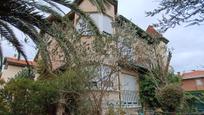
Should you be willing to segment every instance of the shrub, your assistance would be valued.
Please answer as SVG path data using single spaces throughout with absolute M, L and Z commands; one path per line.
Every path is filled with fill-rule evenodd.
M 158 99 L 161 104 L 161 108 L 165 111 L 171 112 L 175 112 L 180 106 L 183 100 L 184 94 L 183 89 L 178 85 L 168 84 L 170 85 L 167 85 L 159 91 L 158 91 L 157 95 Z

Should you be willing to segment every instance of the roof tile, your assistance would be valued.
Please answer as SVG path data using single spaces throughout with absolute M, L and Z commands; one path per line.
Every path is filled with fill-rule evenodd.
M 182 79 L 192 79 L 197 78 L 204 77 L 204 70 L 195 70 L 195 71 L 184 73 L 182 75 Z
M 19 60 L 13 57 L 6 57 L 4 63 L 5 64 L 6 63 L 11 65 L 22 66 L 27 66 L 27 64 L 25 60 Z M 34 66 L 37 64 L 33 61 L 28 61 L 28 62 L 30 66 Z

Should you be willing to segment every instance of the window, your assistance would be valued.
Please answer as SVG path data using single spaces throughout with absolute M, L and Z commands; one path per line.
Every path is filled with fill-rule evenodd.
M 107 78 L 110 76 L 111 72 L 111 68 L 107 67 L 109 66 L 103 66 L 103 65 L 99 67 L 99 73 L 102 81 L 103 80 L 109 79 Z
M 122 96 L 122 106 L 129 107 L 134 107 L 139 105 L 138 100 L 139 100 L 139 96 L 136 91 L 126 91 L 128 90 L 124 91 L 121 92 Z
M 124 46 L 122 50 L 122 54 L 123 56 L 127 56 L 129 59 L 132 55 L 132 48 L 127 46 Z
M 121 77 L 121 88 L 122 102 L 122 106 L 129 107 L 134 107 L 140 105 L 138 104 L 139 96 L 137 88 L 137 81 L 135 77 L 131 75 L 126 74 L 122 74 Z
M 112 79 L 113 75 L 111 68 L 107 66 L 102 65 L 102 66 L 99 67 L 99 79 L 100 83 L 99 81 L 100 86 L 104 89 L 111 90 L 113 90 L 113 84 L 114 86 L 113 81 L 113 77 Z
M 202 80 L 200 79 L 196 79 L 196 85 L 198 86 L 202 86 L 203 84 Z
M 122 74 L 121 79 L 121 90 L 125 90 L 136 91 L 137 89 L 137 82 L 135 77 L 127 74 Z
M 103 22 L 102 20 L 103 24 L 102 22 L 103 27 L 103 31 L 107 32 L 108 33 L 112 34 L 112 28 L 113 30 L 112 25 L 112 19 L 109 17 L 105 15 L 102 15 Z
M 98 88 L 97 83 L 96 81 L 91 81 L 90 83 L 89 81 L 89 86 L 94 89 L 97 89 Z
M 92 19 L 93 21 L 94 19 L 94 21 L 101 32 L 104 32 L 102 31 L 112 34 L 112 19 L 106 15 L 105 15 L 101 13 L 91 13 L 90 16 Z
M 112 19 L 109 17 L 101 13 L 90 13 L 90 18 L 94 21 L 100 32 L 105 32 L 111 34 L 112 34 Z M 81 32 L 83 31 L 83 35 L 89 35 L 91 34 L 91 30 L 87 23 L 81 19 L 80 18 L 77 24 L 76 29 Z
M 80 34 L 85 35 L 92 35 L 92 33 L 91 29 L 87 23 L 85 23 L 85 21 L 81 19 L 80 18 L 76 26 L 76 29 Z
M 91 86 L 97 86 L 97 88 L 104 90 L 113 90 L 114 82 L 113 83 L 114 78 L 112 77 L 114 77 L 111 71 L 112 71 L 110 67 L 101 65 L 101 67 L 100 65 L 97 69 L 96 76 L 92 81 L 93 81 L 92 84 L 95 84 Z
M 121 40 L 118 44 L 118 48 L 120 53 L 122 54 L 120 55 L 126 58 L 131 59 L 133 55 L 133 49 L 131 45 L 130 47 L 130 43 L 129 45 L 128 41 L 124 40 Z

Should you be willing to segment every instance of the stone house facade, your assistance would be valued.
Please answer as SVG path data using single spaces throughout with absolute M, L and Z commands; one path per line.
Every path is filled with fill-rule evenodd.
M 139 110 L 141 109 L 141 105 L 139 99 L 139 76 L 149 69 L 140 63 L 144 61 L 142 61 L 137 63 L 134 59 L 134 63 L 118 65 L 119 71 L 117 71 L 115 78 L 111 83 L 108 83 L 108 88 L 106 92 L 106 94 L 103 98 L 101 105 L 103 110 L 102 114 L 106 114 L 108 110 L 109 106 L 113 106 L 115 108 L 119 108 L 119 107 L 123 108 L 123 109 L 126 114 L 137 115 Z M 74 2 L 79 8 L 90 16 L 90 17 L 95 23 L 100 32 L 102 33 L 104 32 L 108 34 L 113 34 L 117 31 L 116 30 L 113 26 L 112 22 L 117 22 L 118 19 L 122 20 L 122 24 L 125 22 L 130 23 L 134 28 L 132 29 L 138 29 L 140 34 L 141 34 L 139 39 L 144 40 L 143 38 L 148 38 L 144 41 L 150 42 L 155 40 L 153 39 L 158 39 L 159 43 L 159 47 L 158 48 L 160 53 L 164 55 L 165 55 L 165 52 L 162 47 L 166 47 L 166 44 L 169 42 L 151 26 L 145 31 L 140 28 L 131 22 L 131 21 L 120 15 L 118 15 L 118 5 L 116 0 L 111 1 L 109 4 L 106 8 L 106 10 L 102 13 L 99 12 L 96 6 L 95 6 L 88 0 L 75 0 Z M 83 21 L 78 14 L 73 12 L 74 11 L 70 11 L 67 15 L 72 22 L 74 27 L 77 29 L 80 29 L 80 23 L 84 23 Z M 53 71 L 63 66 L 63 60 L 59 59 L 63 57 L 63 53 L 61 56 L 57 55 L 50 56 Z M 104 65 L 99 66 L 100 70 L 101 77 L 105 77 L 104 76 L 108 70 L 109 72 L 109 67 L 107 67 L 112 65 L 112 62 L 107 60 L 108 61 L 104 61 Z M 84 35 L 81 39 L 82 43 L 84 40 L 87 44 L 91 44 L 92 40 L 93 40 L 90 36 Z M 50 51 L 57 48 L 54 47 L 58 45 L 55 41 L 52 41 L 49 45 L 49 51 Z M 94 80 L 90 82 L 92 82 L 93 86 L 97 86 L 99 85 L 96 80 L 95 82 Z M 100 92 L 100 89 L 94 89 L 93 92 Z M 124 51 L 128 54 L 132 52 L 128 50 Z M 144 60 L 139 58 L 140 57 L 138 55 L 137 60 Z M 141 46 L 140 46 L 141 49 L 145 47 Z M 115 59 L 113 57 L 111 60 Z M 60 53 L 60 48 L 59 51 Z

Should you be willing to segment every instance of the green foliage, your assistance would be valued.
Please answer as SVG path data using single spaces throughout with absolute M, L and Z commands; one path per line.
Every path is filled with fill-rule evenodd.
M 122 108 L 118 108 L 117 111 L 119 114 L 120 115 L 125 115 L 126 113 Z
M 35 76 L 34 71 L 32 69 L 28 68 L 24 68 L 24 69 L 17 73 L 14 77 L 14 78 L 19 77 L 25 78 L 29 78 L 33 79 Z
M 109 107 L 107 113 L 106 111 L 106 115 L 116 115 L 116 112 L 114 111 L 114 107 Z
M 181 85 L 182 81 L 181 82 L 182 78 L 181 77 L 176 75 L 173 73 L 169 73 L 167 77 L 167 79 L 168 83 L 175 84 L 176 84 L 179 85 L 177 84 Z
M 183 98 L 183 94 L 182 90 L 180 90 L 181 88 L 180 83 L 181 85 L 181 81 L 180 77 L 172 73 L 168 73 L 166 77 L 167 78 L 158 78 L 159 76 L 158 72 L 156 72 L 160 70 L 155 69 L 153 72 L 149 72 L 145 75 L 144 76 L 140 76 L 140 95 L 141 103 L 145 106 L 153 109 L 160 108 L 161 108 L 165 110 L 167 109 L 165 108 L 172 107 L 174 105 L 179 108 L 181 106 L 177 106 L 182 103 L 181 102 L 179 99 Z M 178 95 L 176 96 L 181 96 L 178 100 L 177 99 L 178 103 L 167 103 L 166 106 L 164 102 L 170 101 L 174 102 L 176 100 L 173 100 L 177 93 Z M 168 92 L 169 95 L 165 95 L 165 91 L 167 90 L 171 90 L 173 92 Z M 181 91 L 181 94 L 179 95 L 177 91 L 175 87 L 177 87 L 178 90 Z M 166 101 L 163 99 L 167 98 L 164 96 L 169 96 Z M 172 95 L 172 99 L 171 97 Z M 163 106 L 164 108 L 162 108 Z M 172 108 L 168 108 L 170 109 Z M 170 85 L 171 84 L 173 85 Z
M 185 92 L 184 95 L 184 108 L 183 106 L 182 111 L 186 111 L 193 112 L 203 111 L 204 109 L 204 100 L 203 102 L 204 98 L 204 92 L 202 91 L 193 91 L 191 92 Z
M 41 2 L 33 0 L 17 0 L 19 1 L 11 0 L 1 0 L 0 3 L 1 13 L 0 11 L 0 16 L 4 16 L 0 18 L 0 31 L 1 31 L 0 35 L 10 43 L 12 44 L 19 54 L 23 56 L 26 60 L 27 62 L 27 57 L 24 51 L 23 50 L 23 45 L 17 38 L 11 26 L 12 26 L 18 29 L 25 34 L 36 43 L 37 47 L 40 47 L 40 44 L 43 42 L 41 38 L 38 33 L 38 29 L 51 35 L 53 35 L 53 33 L 49 30 L 51 25 L 51 23 L 39 12 L 44 12 L 53 15 L 53 17 L 60 17 L 61 13 L 65 14 L 62 10 L 56 3 L 60 4 L 70 9 L 79 15 L 85 20 L 92 26 L 95 27 L 93 31 L 99 33 L 99 31 L 94 23 L 85 13 L 69 0 L 42 0 Z M 109 0 L 89 0 L 92 4 L 96 6 L 100 12 L 104 12 L 105 11 L 105 7 L 109 6 L 110 2 L 116 3 L 115 2 L 117 1 Z M 0 65 L 2 68 L 2 56 L 3 58 L 2 52 L 1 45 L 0 48 Z M 46 57 L 41 57 L 43 58 L 47 57 L 45 56 Z M 27 41 L 26 38 L 25 41 Z
M 40 80 L 45 79 L 43 80 L 48 79 L 49 79 L 53 78 L 53 74 L 52 76 L 51 72 L 49 72 L 49 68 L 48 70 L 46 64 L 43 60 L 39 60 L 38 59 L 37 64 L 36 70 L 38 74 L 39 75 L 37 79 Z
M 88 103 L 85 100 L 86 97 L 83 97 L 86 92 L 85 87 L 86 89 L 86 71 L 80 70 L 71 69 L 57 75 L 59 76 L 50 80 L 41 80 L 35 81 L 31 79 L 28 79 L 28 77 L 24 77 L 24 74 L 17 74 L 23 76 L 16 76 L 16 79 L 14 79 L 10 80 L 7 84 L 5 84 L 4 88 L 0 90 L 0 109 L 3 114 L 10 113 L 8 114 L 15 115 L 45 115 L 49 113 L 54 109 L 55 110 L 59 100 L 64 100 L 66 112 L 71 113 L 80 112 L 82 111 L 77 109 L 81 108 L 83 111 L 87 111 L 87 107 L 82 107 Z M 81 107 L 78 106 L 80 105 Z
M 2 97 L 7 101 L 5 102 L 9 105 L 10 111 L 11 114 L 15 114 L 18 113 L 18 115 L 23 115 L 34 114 L 43 115 L 47 113 L 49 108 L 47 107 L 51 106 L 51 105 L 56 97 L 57 92 L 56 91 L 53 87 L 52 84 L 50 84 L 42 82 L 36 82 L 30 79 L 29 79 L 21 77 L 11 80 L 10 82 L 5 85 L 4 89 L 1 90 L 1 97 Z
M 9 111 L 7 103 L 6 103 L 4 98 L 0 97 L 0 114 L 2 115 L 6 115 L 10 112 L 7 111 Z
M 162 106 L 161 107 L 164 111 L 173 112 L 175 112 L 178 107 L 180 107 L 181 104 L 183 100 L 184 95 L 183 90 L 179 85 L 171 84 L 168 85 L 164 87 L 159 91 L 158 90 L 157 96 L 158 100 Z
M 145 104 L 149 104 L 147 105 L 152 108 L 158 107 L 160 106 L 158 101 L 156 97 L 156 85 L 153 79 L 152 74 L 148 74 L 144 76 L 141 76 L 139 84 L 140 86 L 140 97 L 141 103 Z
M 181 0 L 160 0 L 158 4 L 159 4 L 159 6 L 153 10 L 146 13 L 149 16 L 155 16 L 158 14 L 159 14 L 163 15 L 155 25 L 155 26 L 159 27 L 160 31 L 166 32 L 169 28 L 173 28 L 182 24 L 183 23 L 188 25 L 201 25 L 204 21 L 204 16 L 203 18 L 204 13 L 202 12 L 204 3 L 202 0 L 195 0 L 191 1 Z
M 155 69 L 152 73 L 152 71 L 143 76 L 140 76 L 140 99 L 143 106 L 153 109 L 155 109 L 155 110 L 160 108 L 163 110 L 161 111 L 170 112 L 176 111 L 185 112 L 196 112 L 204 108 L 202 108 L 202 107 L 204 103 L 203 100 L 204 95 L 202 91 L 194 92 L 185 92 L 181 89 L 181 85 L 182 81 L 181 82 L 181 77 L 176 75 L 172 73 L 168 73 L 165 79 L 157 78 L 161 75 L 156 71 L 160 71 Z

